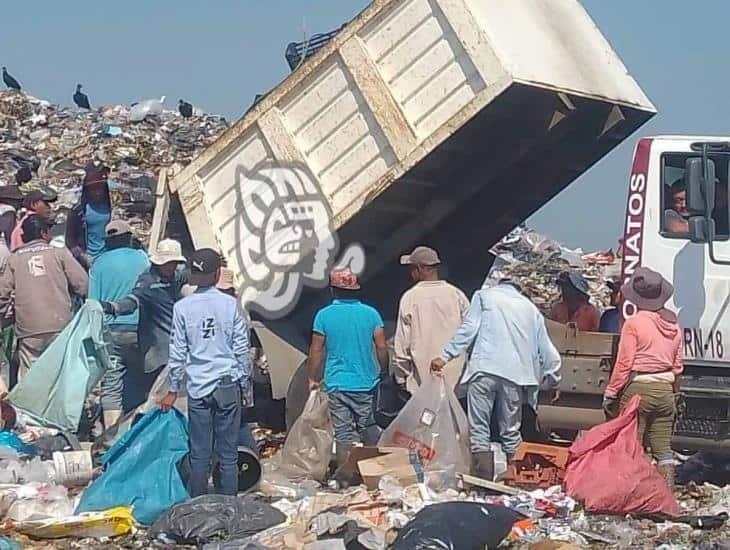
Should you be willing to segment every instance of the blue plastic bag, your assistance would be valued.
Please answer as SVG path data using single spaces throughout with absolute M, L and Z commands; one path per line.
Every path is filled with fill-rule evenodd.
M 20 455 L 35 456 L 36 453 L 35 448 L 26 444 L 20 439 L 16 433 L 8 430 L 0 431 L 0 447 L 8 447 L 16 451 Z
M 188 494 L 178 472 L 177 464 L 188 452 L 188 439 L 187 420 L 175 408 L 165 413 L 156 408 L 145 415 L 101 457 L 105 472 L 84 491 L 76 513 L 105 510 L 117 506 L 132 506 L 134 519 L 142 525 L 152 525 L 161 514 L 176 504 L 189 499 Z

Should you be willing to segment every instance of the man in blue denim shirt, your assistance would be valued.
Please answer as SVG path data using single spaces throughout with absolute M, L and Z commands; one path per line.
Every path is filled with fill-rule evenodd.
M 203 249 L 195 251 L 190 259 L 190 282 L 198 287 L 195 292 L 175 304 L 169 353 L 170 391 L 159 405 L 164 412 L 174 404 L 186 376 L 190 441 L 190 494 L 194 497 L 207 493 L 208 479 L 214 448 L 220 471 L 218 492 L 228 495 L 236 495 L 238 490 L 238 439 L 242 406 L 249 406 L 253 399 L 252 368 L 250 358 L 249 325 L 236 299 L 220 291 L 215 286 L 219 278 L 221 265 L 220 255 L 212 249 Z
M 143 372 L 137 369 L 130 369 L 125 380 L 124 410 L 127 411 L 144 402 L 157 376 L 168 361 L 169 339 L 174 305 L 181 297 L 181 290 L 187 282 L 187 273 L 181 268 L 186 262 L 179 242 L 171 239 L 166 239 L 159 242 L 157 248 L 150 256 L 151 267 L 139 277 L 131 294 L 114 302 L 102 302 L 105 313 L 116 316 L 127 315 L 139 310 L 138 341 L 144 364 Z
M 473 343 L 473 349 L 461 382 L 468 385 L 468 413 L 470 428 L 470 440 L 475 474 L 489 479 L 493 478 L 493 460 L 491 422 L 494 413 L 499 432 L 498 439 L 509 460 L 513 457 L 521 442 L 522 405 L 527 404 L 536 409 L 538 391 L 543 384 L 556 389 L 560 382 L 561 359 L 547 333 L 543 317 L 535 306 L 520 291 L 514 282 L 504 280 L 492 288 L 484 287 L 474 294 L 465 320 L 444 349 L 441 356 L 432 360 L 432 371 L 440 372 L 448 361 L 465 352 Z

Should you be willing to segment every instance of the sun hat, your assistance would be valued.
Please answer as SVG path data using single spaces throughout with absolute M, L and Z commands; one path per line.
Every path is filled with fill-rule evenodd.
M 627 283 L 622 286 L 621 291 L 625 299 L 631 302 L 640 310 L 655 311 L 661 310 L 672 295 L 674 290 L 673 285 L 658 273 L 646 267 L 639 267 L 635 272 Z

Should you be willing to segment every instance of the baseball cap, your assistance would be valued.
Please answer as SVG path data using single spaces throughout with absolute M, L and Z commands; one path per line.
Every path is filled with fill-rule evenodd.
M 31 208 L 33 204 L 39 201 L 43 201 L 49 203 L 55 202 L 58 197 L 56 193 L 51 191 L 44 191 L 35 189 L 28 192 L 25 196 L 23 200 L 23 206 L 27 209 Z
M 171 239 L 164 239 L 159 242 L 154 253 L 150 254 L 150 262 L 155 265 L 163 265 L 169 262 L 185 263 L 186 259 L 182 254 L 182 249 L 181 245 L 178 241 Z
M 193 252 L 189 259 L 190 279 L 189 284 L 197 286 L 213 285 L 218 281 L 213 277 L 221 267 L 221 258 L 219 253 L 212 249 L 208 248 L 203 248 Z
M 133 230 L 130 224 L 123 220 L 112 220 L 106 227 L 106 236 L 109 237 L 125 234 L 132 234 Z
M 357 275 L 348 267 L 336 268 L 330 274 L 330 286 L 336 288 L 347 290 L 358 290 L 361 288 L 358 281 Z
M 425 246 L 417 246 L 410 254 L 401 256 L 400 261 L 401 265 L 415 265 L 432 266 L 439 265 L 441 262 L 437 252 L 433 249 Z

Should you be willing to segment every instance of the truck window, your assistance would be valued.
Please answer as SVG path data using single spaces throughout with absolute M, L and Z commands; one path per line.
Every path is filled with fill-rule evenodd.
M 684 174 L 687 159 L 697 155 L 690 153 L 671 153 L 662 155 L 661 170 L 661 179 L 662 183 L 661 196 L 662 214 L 660 224 L 660 234 L 667 238 L 688 239 L 688 213 L 686 209 L 686 190 L 684 184 Z M 728 240 L 730 233 L 728 194 L 728 157 L 721 155 L 709 155 L 715 163 L 717 181 L 716 185 L 715 208 L 711 214 L 715 222 L 716 240 Z

